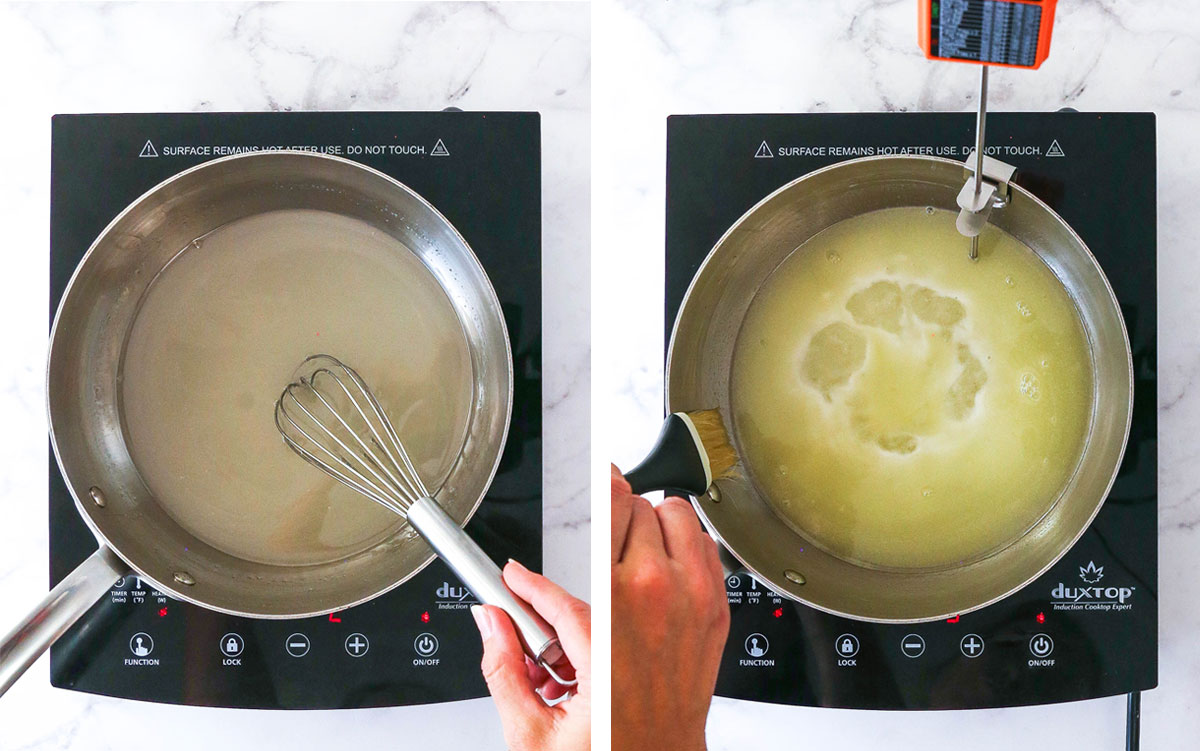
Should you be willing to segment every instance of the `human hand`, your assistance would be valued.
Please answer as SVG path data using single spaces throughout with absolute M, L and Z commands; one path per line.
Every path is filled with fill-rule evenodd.
M 546 578 L 530 571 L 511 559 L 503 571 L 504 581 L 515 595 L 528 603 L 557 633 L 562 648 L 574 671 L 567 669 L 564 678 L 577 678 L 576 695 L 554 706 L 548 706 L 543 699 L 558 699 L 567 690 L 551 678 L 547 672 L 526 657 L 512 621 L 503 610 L 493 606 L 475 605 L 471 609 L 483 639 L 484 650 L 482 671 L 500 715 L 508 751 L 587 751 L 590 747 L 590 607 Z
M 716 543 L 705 533 L 690 504 L 679 498 L 668 498 L 656 508 L 640 496 L 636 496 L 615 465 L 611 471 L 612 523 L 612 748 L 621 751 L 697 751 L 705 748 L 704 729 L 730 619 Z

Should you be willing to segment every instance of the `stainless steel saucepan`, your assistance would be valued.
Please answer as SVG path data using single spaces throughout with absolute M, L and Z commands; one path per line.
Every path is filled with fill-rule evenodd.
M 163 510 L 142 481 L 126 446 L 119 407 L 122 352 L 144 292 L 161 269 L 195 238 L 243 217 L 283 209 L 316 209 L 355 218 L 395 237 L 417 254 L 440 283 L 455 307 L 469 347 L 474 379 L 469 421 L 459 459 L 436 496 L 456 524 L 465 524 L 479 506 L 496 470 L 509 426 L 513 378 L 509 340 L 501 308 L 488 278 L 466 241 L 436 209 L 406 186 L 379 172 L 345 159 L 300 152 L 269 152 L 214 160 L 176 175 L 142 196 L 113 220 L 87 252 L 69 284 L 55 318 L 50 339 L 47 385 L 50 434 L 57 460 L 81 515 L 97 537 L 100 548 L 50 593 L 36 610 L 0 643 L 0 694 L 121 576 L 134 572 L 174 597 L 225 613 L 262 618 L 297 618 L 333 612 L 372 599 L 412 577 L 435 557 L 420 537 L 397 535 L 353 556 L 321 565 L 276 566 L 245 560 L 218 550 L 188 532 Z M 529 644 L 533 656 L 559 649 L 556 644 Z
M 989 221 L 1030 247 L 1063 284 L 1075 303 L 1090 345 L 1094 387 L 1090 430 L 1077 468 L 1054 505 L 1025 535 L 1006 547 L 976 561 L 939 570 L 899 571 L 865 567 L 831 555 L 783 521 L 746 471 L 718 479 L 692 502 L 709 531 L 741 565 L 778 593 L 828 612 L 868 621 L 909 622 L 939 619 L 981 608 L 1021 588 L 1053 565 L 1083 533 L 1105 500 L 1123 456 L 1132 412 L 1133 384 L 1131 355 L 1124 322 L 1110 285 L 1085 244 L 1059 216 L 1028 191 L 1012 184 L 1009 205 L 992 213 Z M 726 426 L 732 424 L 730 376 L 734 347 L 743 319 L 757 291 L 779 264 L 802 243 L 835 223 L 867 212 L 894 207 L 927 206 L 958 212 L 956 197 L 964 183 L 964 164 L 942 158 L 905 156 L 855 159 L 812 172 L 780 188 L 741 217 L 716 244 L 696 274 L 675 321 L 667 362 L 666 401 L 670 414 L 719 409 Z M 736 430 L 730 437 L 737 449 Z

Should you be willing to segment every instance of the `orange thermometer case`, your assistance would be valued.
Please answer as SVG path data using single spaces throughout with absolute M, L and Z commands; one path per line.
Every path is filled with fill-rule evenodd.
M 1056 0 L 918 0 L 918 32 L 920 45 L 929 59 L 976 63 L 1028 69 L 1037 69 L 1048 56 L 1050 44 Z

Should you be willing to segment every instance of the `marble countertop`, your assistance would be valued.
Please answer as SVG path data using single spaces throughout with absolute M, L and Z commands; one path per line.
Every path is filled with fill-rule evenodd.
M 978 77 L 976 67 L 926 61 L 917 45 L 914 0 L 797 1 L 793 0 L 698 0 L 686 3 L 620 1 L 597 3 L 594 24 L 594 244 L 606 261 L 596 265 L 596 286 L 609 292 L 596 303 L 609 322 L 595 345 L 597 404 L 604 404 L 602 454 L 626 468 L 642 457 L 661 422 L 665 119 L 670 114 L 745 112 L 973 111 Z M 1200 581 L 1200 467 L 1195 425 L 1200 424 L 1200 330 L 1199 261 L 1193 239 L 1200 234 L 1200 212 L 1188 208 L 1200 159 L 1194 140 L 1200 126 L 1200 18 L 1189 0 L 1166 0 L 1149 11 L 1135 0 L 1060 1 L 1050 59 L 1037 71 L 994 70 L 988 102 L 992 111 L 1053 111 L 1066 105 L 1084 111 L 1154 111 L 1158 117 L 1160 509 L 1160 686 L 1143 698 L 1144 749 L 1190 748 L 1200 733 Z M 712 751 L 758 748 L 918 749 L 968 747 L 977 751 L 1007 751 L 1013 748 L 1122 749 L 1125 699 L 1116 698 L 1034 708 L 961 712 L 891 713 L 799 708 L 717 699 L 707 727 Z
M 588 340 L 589 294 L 587 206 L 589 191 L 590 15 L 586 4 L 254 4 L 0 5 L 0 77 L 4 92 L 0 122 L 0 226 L 4 227 L 7 270 L 0 278 L 0 316 L 6 324 L 6 361 L 0 369 L 0 411 L 7 428 L 0 433 L 0 604 L 0 631 L 43 597 L 47 571 L 45 369 L 49 211 L 50 115 L 71 112 L 331 110 L 530 110 L 542 113 L 543 158 L 545 565 L 548 574 L 582 597 L 588 597 L 589 502 L 587 477 L 590 368 Z M 350 743 L 366 748 L 503 749 L 495 707 L 489 699 L 422 707 L 326 712 L 277 712 L 201 709 L 115 700 L 51 688 L 45 657 L 0 702 L 0 749 L 21 749 L 174 749 L 331 748 Z

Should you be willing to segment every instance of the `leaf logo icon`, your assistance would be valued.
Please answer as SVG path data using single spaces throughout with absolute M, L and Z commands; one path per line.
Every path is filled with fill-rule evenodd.
M 1088 566 L 1079 568 L 1081 579 L 1085 582 L 1091 584 L 1097 583 L 1104 577 L 1104 568 L 1095 566 L 1094 561 L 1089 561 Z

